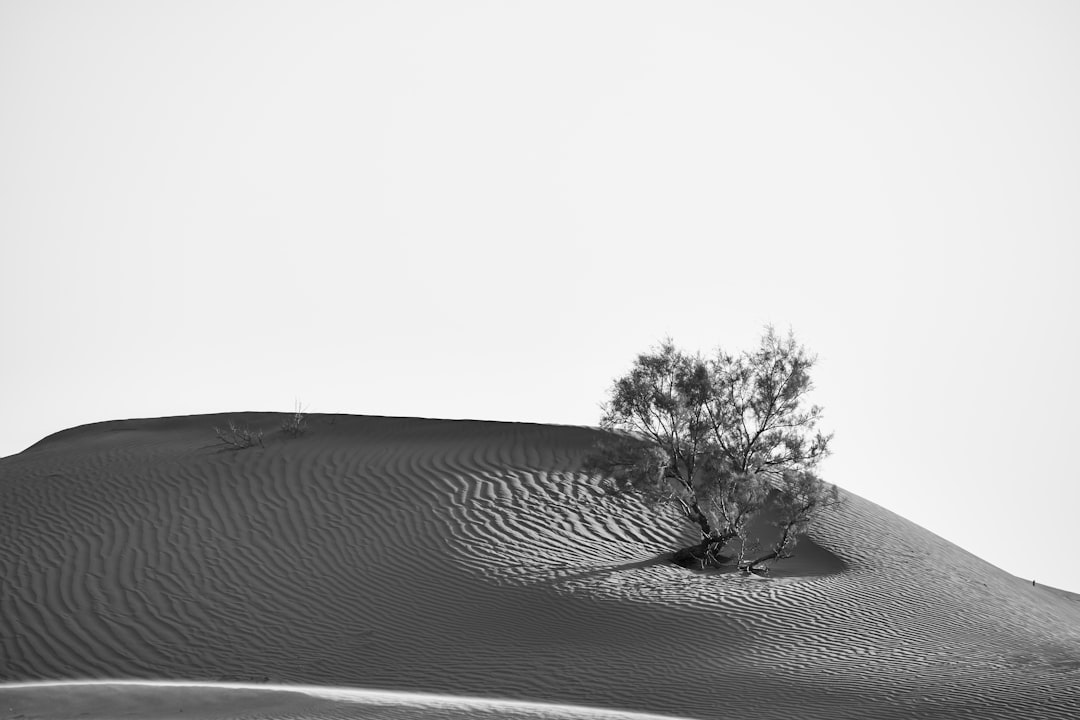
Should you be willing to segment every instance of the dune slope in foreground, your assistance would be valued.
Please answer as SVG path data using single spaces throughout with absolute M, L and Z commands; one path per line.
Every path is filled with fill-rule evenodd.
M 677 518 L 659 519 L 631 497 L 605 495 L 577 467 L 597 432 L 586 428 L 501 423 L 313 415 L 307 435 L 291 440 L 277 428 L 282 415 L 250 413 L 229 417 L 266 431 L 265 447 L 226 451 L 213 436 L 226 415 L 99 423 L 59 433 L 0 463 L 0 652 L 3 683 L 72 679 L 157 679 L 315 685 L 507 699 L 701 718 L 1080 718 L 1080 604 L 1075 596 L 1017 579 L 857 495 L 823 517 L 801 546 L 801 558 L 778 567 L 774 578 L 692 574 L 656 558 L 693 538 Z M 26 688 L 0 687 L 0 714 L 27 700 Z

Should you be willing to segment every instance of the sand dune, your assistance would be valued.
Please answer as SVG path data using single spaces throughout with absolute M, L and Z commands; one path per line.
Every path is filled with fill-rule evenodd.
M 677 521 L 661 522 L 632 498 L 607 496 L 577 469 L 596 432 L 588 428 L 347 416 L 313 416 L 306 436 L 292 440 L 279 431 L 280 414 L 231 415 L 266 432 L 265 447 L 224 451 L 212 433 L 225 415 L 102 423 L 63 431 L 0 463 L 0 652 L 3 682 L 121 678 L 313 685 L 501 699 L 699 718 L 1080 718 L 1080 603 L 1075 595 L 1031 586 L 854 494 L 819 521 L 793 561 L 778 565 L 773 578 L 693 574 L 662 561 L 662 554 L 691 538 Z M 524 707 L 442 710 L 396 697 L 373 712 L 371 704 L 295 711 L 294 717 L 453 716 L 437 712 L 566 713 L 574 710 Z M 17 702 L 38 704 L 47 687 L 0 687 L 0 715 Z M 285 717 L 259 709 L 259 694 L 285 691 L 252 685 L 243 697 L 255 717 Z M 205 709 L 207 718 L 239 713 Z

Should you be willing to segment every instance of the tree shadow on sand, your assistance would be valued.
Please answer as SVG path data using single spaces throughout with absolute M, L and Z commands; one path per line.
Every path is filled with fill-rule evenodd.
M 655 556 L 638 561 L 606 565 L 579 572 L 562 574 L 555 582 L 564 582 L 568 580 L 574 580 L 583 579 L 625 571 L 643 569 L 660 565 L 672 565 L 673 552 L 663 552 Z

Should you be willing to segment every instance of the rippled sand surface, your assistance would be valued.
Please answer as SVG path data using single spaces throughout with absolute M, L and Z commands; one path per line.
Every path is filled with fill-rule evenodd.
M 11 683 L 81 679 L 191 680 L 242 684 L 247 712 L 204 709 L 205 717 L 457 717 L 450 712 L 557 713 L 566 705 L 697 718 L 1080 718 L 1080 603 L 1075 596 L 1019 580 L 884 509 L 846 492 L 847 503 L 822 518 L 793 561 L 778 565 L 773 578 L 693 574 L 664 562 L 661 555 L 691 538 L 675 517 L 660 520 L 630 497 L 605 495 L 578 467 L 597 431 L 577 427 L 344 416 L 312 416 L 308 434 L 295 440 L 280 433 L 278 414 L 230 415 L 265 432 L 265 447 L 224 451 L 213 435 L 225 415 L 102 423 L 61 432 L 0 463 L 0 681 Z M 308 702 L 345 702 L 300 692 L 292 715 L 263 707 L 283 683 L 496 699 L 542 704 L 468 709 L 411 705 L 401 695 L 387 705 L 306 706 Z M 12 698 L 26 704 L 102 686 L 0 687 L 0 716 L 17 717 Z M 161 687 L 107 686 L 136 704 Z

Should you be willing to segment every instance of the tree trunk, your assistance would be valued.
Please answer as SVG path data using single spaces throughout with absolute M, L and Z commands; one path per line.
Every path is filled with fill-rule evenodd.
M 781 537 L 773 547 L 771 551 L 755 559 L 741 568 L 746 572 L 751 573 L 756 573 L 755 567 L 760 564 L 769 560 L 784 557 L 790 557 L 785 551 L 792 540 L 792 531 L 795 523 L 788 523 L 783 528 Z
M 707 515 L 700 508 L 695 497 L 692 494 L 688 502 L 676 494 L 675 498 L 682 506 L 687 517 L 695 522 L 699 527 L 703 543 L 712 536 L 712 530 Z
M 766 554 L 757 558 L 742 566 L 741 569 L 748 573 L 757 573 L 756 566 L 762 563 L 772 559 L 778 558 L 780 554 L 776 549 Z
M 696 503 L 693 503 L 692 507 L 695 513 L 695 520 L 696 520 L 701 532 L 702 542 L 704 543 L 709 541 L 712 534 L 711 527 L 705 514 L 701 512 Z
M 723 548 L 736 536 L 728 533 L 717 536 L 712 529 L 708 516 L 703 512 L 697 502 L 696 497 L 692 496 L 689 501 L 679 498 L 688 517 L 698 525 L 701 535 L 701 540 L 697 545 L 679 550 L 672 557 L 673 563 L 689 569 L 699 569 L 715 568 L 729 564 L 735 557 L 731 555 L 726 555 L 722 553 Z
M 735 559 L 734 555 L 726 554 L 722 552 L 724 548 L 732 538 L 728 537 L 712 538 L 706 537 L 699 544 L 679 550 L 673 554 L 672 559 L 673 563 L 685 568 L 699 570 L 722 567 L 729 564 Z

